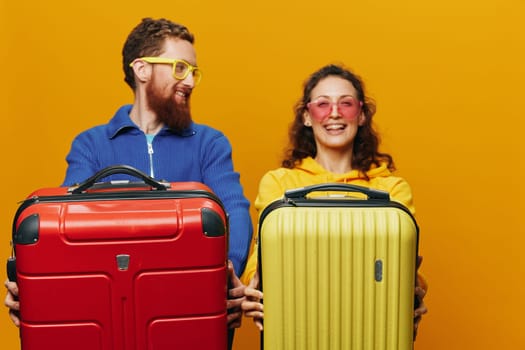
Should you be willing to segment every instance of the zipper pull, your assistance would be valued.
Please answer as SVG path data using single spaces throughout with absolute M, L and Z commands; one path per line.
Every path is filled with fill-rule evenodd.
M 150 166 L 150 175 L 153 179 L 154 177 L 153 160 L 153 152 L 154 154 L 152 143 L 148 142 L 147 144 L 148 146 L 148 150 Z

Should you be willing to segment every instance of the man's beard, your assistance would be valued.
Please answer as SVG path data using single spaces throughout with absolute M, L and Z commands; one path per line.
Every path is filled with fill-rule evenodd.
M 172 95 L 166 97 L 161 94 L 161 90 L 157 88 L 153 79 L 146 87 L 146 94 L 148 106 L 156 115 L 159 120 L 160 121 L 169 128 L 179 133 L 188 128 L 191 124 L 192 120 L 189 105 L 189 99 L 191 91 L 188 91 L 186 99 L 184 103 L 177 103 L 175 100 L 175 94 L 176 88 L 174 86 Z

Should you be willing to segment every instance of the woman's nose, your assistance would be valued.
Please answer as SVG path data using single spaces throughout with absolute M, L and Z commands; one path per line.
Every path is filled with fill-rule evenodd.
M 332 102 L 331 105 L 330 110 L 331 108 L 330 116 L 335 117 L 339 116 L 339 112 L 337 103 Z

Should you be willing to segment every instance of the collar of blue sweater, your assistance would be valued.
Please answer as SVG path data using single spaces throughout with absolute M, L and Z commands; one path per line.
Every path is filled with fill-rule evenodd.
M 130 119 L 129 114 L 132 108 L 132 104 L 128 104 L 123 106 L 118 109 L 114 116 L 110 121 L 108 127 L 109 134 L 109 138 L 111 139 L 116 137 L 124 131 L 133 130 L 143 133 L 135 123 Z M 185 137 L 194 136 L 196 133 L 194 123 L 192 120 L 190 127 L 180 132 L 175 131 L 165 126 L 159 131 L 159 135 L 166 134 L 164 133 L 175 134 Z

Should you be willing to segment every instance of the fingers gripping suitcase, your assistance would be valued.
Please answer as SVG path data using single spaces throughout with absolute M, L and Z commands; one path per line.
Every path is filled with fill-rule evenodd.
M 408 210 L 398 203 L 389 200 L 388 193 L 357 186 L 338 184 L 324 184 L 287 191 L 283 199 L 271 204 L 262 211 L 259 221 L 259 264 L 262 289 L 264 293 L 264 330 L 261 339 L 262 347 L 273 350 L 290 349 L 400 350 L 413 349 L 413 325 L 414 291 L 418 237 L 418 228 L 414 219 Z M 361 194 L 359 198 L 343 196 L 342 193 Z
M 31 194 L 20 206 L 15 216 L 13 227 L 13 241 L 16 257 L 16 277 L 19 288 L 21 326 L 20 331 L 22 349 L 227 349 L 226 303 L 227 293 L 227 218 L 220 201 L 205 185 L 195 182 L 167 183 L 159 182 L 130 167 L 117 166 L 104 169 L 76 188 L 42 189 Z M 137 177 L 144 182 L 115 182 L 97 183 L 98 179 L 122 173 Z

